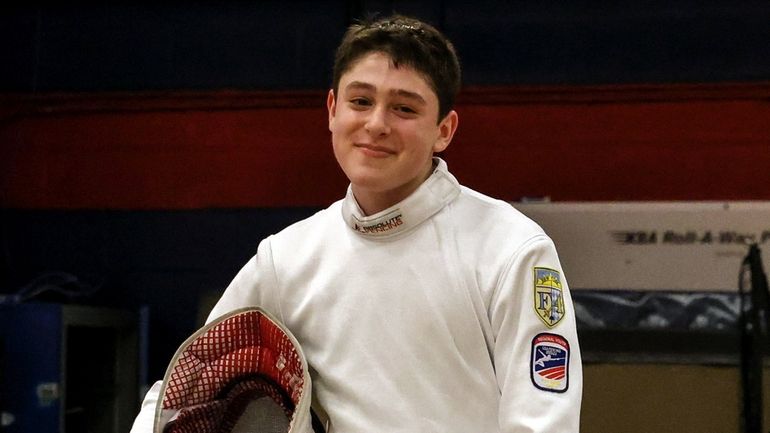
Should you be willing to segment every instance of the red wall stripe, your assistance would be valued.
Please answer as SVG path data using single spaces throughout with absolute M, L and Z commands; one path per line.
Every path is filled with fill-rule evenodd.
M 341 197 L 347 184 L 331 153 L 324 92 L 225 92 L 0 96 L 0 204 L 6 208 L 121 209 L 189 209 L 211 207 L 262 207 L 323 206 Z M 723 84 L 465 89 L 459 100 L 460 130 L 444 156 L 461 182 L 493 196 L 513 201 L 526 196 L 547 196 L 560 201 L 641 200 L 770 200 L 770 83 Z

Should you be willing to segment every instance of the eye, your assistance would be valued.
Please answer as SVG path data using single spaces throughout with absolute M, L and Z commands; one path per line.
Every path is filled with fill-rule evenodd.
M 349 103 L 355 108 L 361 107 L 359 108 L 367 107 L 372 105 L 370 101 L 366 98 L 360 97 L 357 97 L 350 99 Z
M 417 111 L 410 107 L 411 106 L 402 105 L 398 105 L 394 107 L 396 111 L 405 114 L 413 115 L 411 114 L 417 114 Z

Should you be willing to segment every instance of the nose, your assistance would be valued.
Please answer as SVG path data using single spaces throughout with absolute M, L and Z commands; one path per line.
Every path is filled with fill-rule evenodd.
M 386 107 L 378 106 L 371 110 L 370 111 L 365 124 L 365 128 L 368 133 L 373 136 L 382 136 L 390 134 L 390 128 L 387 117 L 387 112 Z

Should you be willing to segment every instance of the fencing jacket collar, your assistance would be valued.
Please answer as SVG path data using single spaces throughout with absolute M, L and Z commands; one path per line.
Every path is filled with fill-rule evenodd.
M 347 225 L 364 237 L 382 239 L 389 238 L 408 231 L 417 226 L 440 210 L 460 194 L 460 185 L 454 176 L 448 172 L 447 165 L 441 158 L 434 158 L 434 170 L 430 177 L 422 184 L 407 198 L 393 206 L 373 215 L 366 216 L 358 205 L 349 185 L 347 194 L 342 204 L 343 217 Z

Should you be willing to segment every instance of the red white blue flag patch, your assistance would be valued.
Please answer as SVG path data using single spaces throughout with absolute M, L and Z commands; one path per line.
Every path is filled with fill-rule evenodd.
M 548 333 L 542 333 L 535 336 L 532 342 L 531 363 L 531 376 L 534 386 L 545 391 L 561 393 L 566 391 L 568 387 L 569 360 L 570 352 L 569 344 L 566 339 L 559 335 Z

